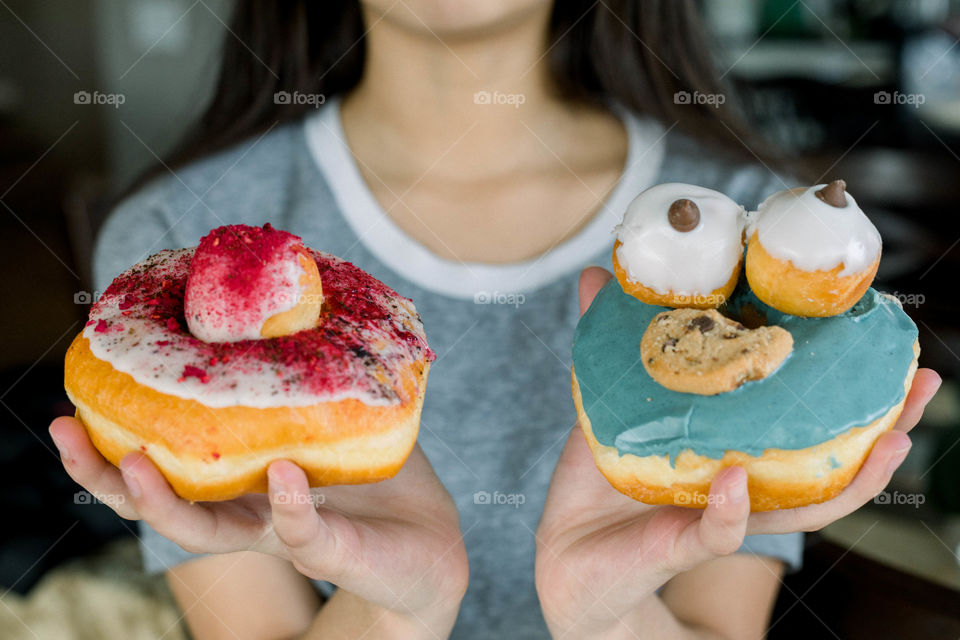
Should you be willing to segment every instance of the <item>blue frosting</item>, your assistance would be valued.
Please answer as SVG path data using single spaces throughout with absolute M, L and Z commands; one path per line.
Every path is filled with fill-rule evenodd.
M 843 314 L 827 318 L 805 318 L 785 314 L 760 302 L 743 281 L 728 303 L 727 311 L 736 317 L 748 304 L 765 316 L 768 325 L 778 325 L 790 331 L 794 340 L 794 351 L 776 371 L 765 379 L 749 382 L 732 391 L 711 397 L 666 390 L 649 376 L 640 359 L 640 341 L 651 319 L 666 307 L 648 305 L 623 292 L 616 279 L 611 279 L 596 297 L 576 328 L 573 345 L 573 361 L 586 413 L 599 443 L 616 447 L 620 454 L 669 455 L 672 462 L 685 449 L 716 459 L 731 449 L 758 456 L 767 448 L 800 449 L 820 444 L 854 427 L 865 426 L 886 413 L 904 398 L 904 381 L 913 359 L 917 327 L 898 305 L 871 288 L 855 306 Z

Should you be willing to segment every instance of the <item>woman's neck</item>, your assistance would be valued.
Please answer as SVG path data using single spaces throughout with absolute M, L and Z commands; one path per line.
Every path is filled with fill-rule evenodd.
M 502 171 L 556 161 L 570 142 L 569 131 L 575 119 L 589 116 L 584 109 L 562 102 L 553 92 L 546 57 L 549 3 L 537 6 L 483 33 L 437 34 L 421 24 L 407 25 L 401 20 L 368 12 L 367 55 L 363 79 L 343 102 L 343 117 L 348 137 L 375 138 L 383 154 L 407 158 L 409 172 L 418 176 L 443 156 L 446 169 L 485 168 Z
M 549 5 L 514 14 L 511 21 L 470 33 L 425 29 L 401 2 L 403 16 L 367 16 L 367 58 L 362 83 L 344 99 L 340 114 L 347 143 L 371 192 L 395 224 L 438 256 L 453 260 L 507 264 L 539 255 L 575 234 L 593 215 L 620 177 L 627 153 L 627 137 L 620 120 L 601 109 L 563 101 L 553 91 L 546 61 L 548 15 Z

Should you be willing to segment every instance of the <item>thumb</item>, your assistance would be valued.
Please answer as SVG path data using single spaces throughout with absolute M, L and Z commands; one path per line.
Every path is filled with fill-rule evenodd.
M 579 307 L 581 316 L 588 309 L 598 291 L 613 277 L 612 274 L 602 267 L 593 266 L 585 268 L 581 273 L 579 280 Z

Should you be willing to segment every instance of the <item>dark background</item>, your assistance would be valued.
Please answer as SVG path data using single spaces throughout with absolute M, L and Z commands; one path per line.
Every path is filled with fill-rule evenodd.
M 955 0 L 721 0 L 707 3 L 705 14 L 718 47 L 718 67 L 740 91 L 752 123 L 815 176 L 844 179 L 885 239 L 877 287 L 897 294 L 921 329 L 921 365 L 936 368 L 946 380 L 942 391 L 915 435 L 915 446 L 892 488 L 924 499 L 922 506 L 874 504 L 812 539 L 804 572 L 787 580 L 771 637 L 959 637 L 960 453 L 960 395 L 956 381 L 960 372 L 960 207 L 960 3 Z M 24 595 L 54 566 L 101 548 L 107 541 L 131 536 L 134 529 L 105 507 L 76 500 L 77 488 L 62 470 L 46 429 L 52 416 L 73 413 L 62 391 L 63 352 L 86 318 L 91 241 L 113 198 L 139 172 L 162 157 L 208 97 L 221 39 L 228 38 L 229 0 L 144 0 L 137 2 L 50 0 L 5 0 L 0 3 L 0 266 L 0 333 L 6 340 L 0 355 L 0 475 L 0 514 L 15 526 L 0 527 L 0 588 Z M 123 105 L 83 104 L 83 92 L 122 95 Z

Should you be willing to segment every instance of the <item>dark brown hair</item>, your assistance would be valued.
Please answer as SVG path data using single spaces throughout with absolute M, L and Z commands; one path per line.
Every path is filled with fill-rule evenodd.
M 710 49 L 693 0 L 608 0 L 590 5 L 581 0 L 555 0 L 549 27 L 549 51 L 547 59 L 556 88 L 565 98 L 607 104 L 614 101 L 640 114 L 652 116 L 669 125 L 676 122 L 681 130 L 747 158 L 754 153 L 770 158 L 770 151 L 744 126 L 730 87 L 721 85 L 713 67 Z M 365 55 L 363 18 L 358 0 L 329 1 L 293 0 L 238 0 L 224 45 L 216 89 L 208 107 L 180 147 L 174 151 L 166 165 L 176 167 L 266 130 L 275 124 L 301 117 L 312 105 L 275 103 L 274 94 L 281 91 L 332 96 L 351 90 L 362 77 Z M 729 99 L 719 106 L 677 102 L 677 92 L 722 94 Z M 136 184 L 158 173 L 155 168 Z

